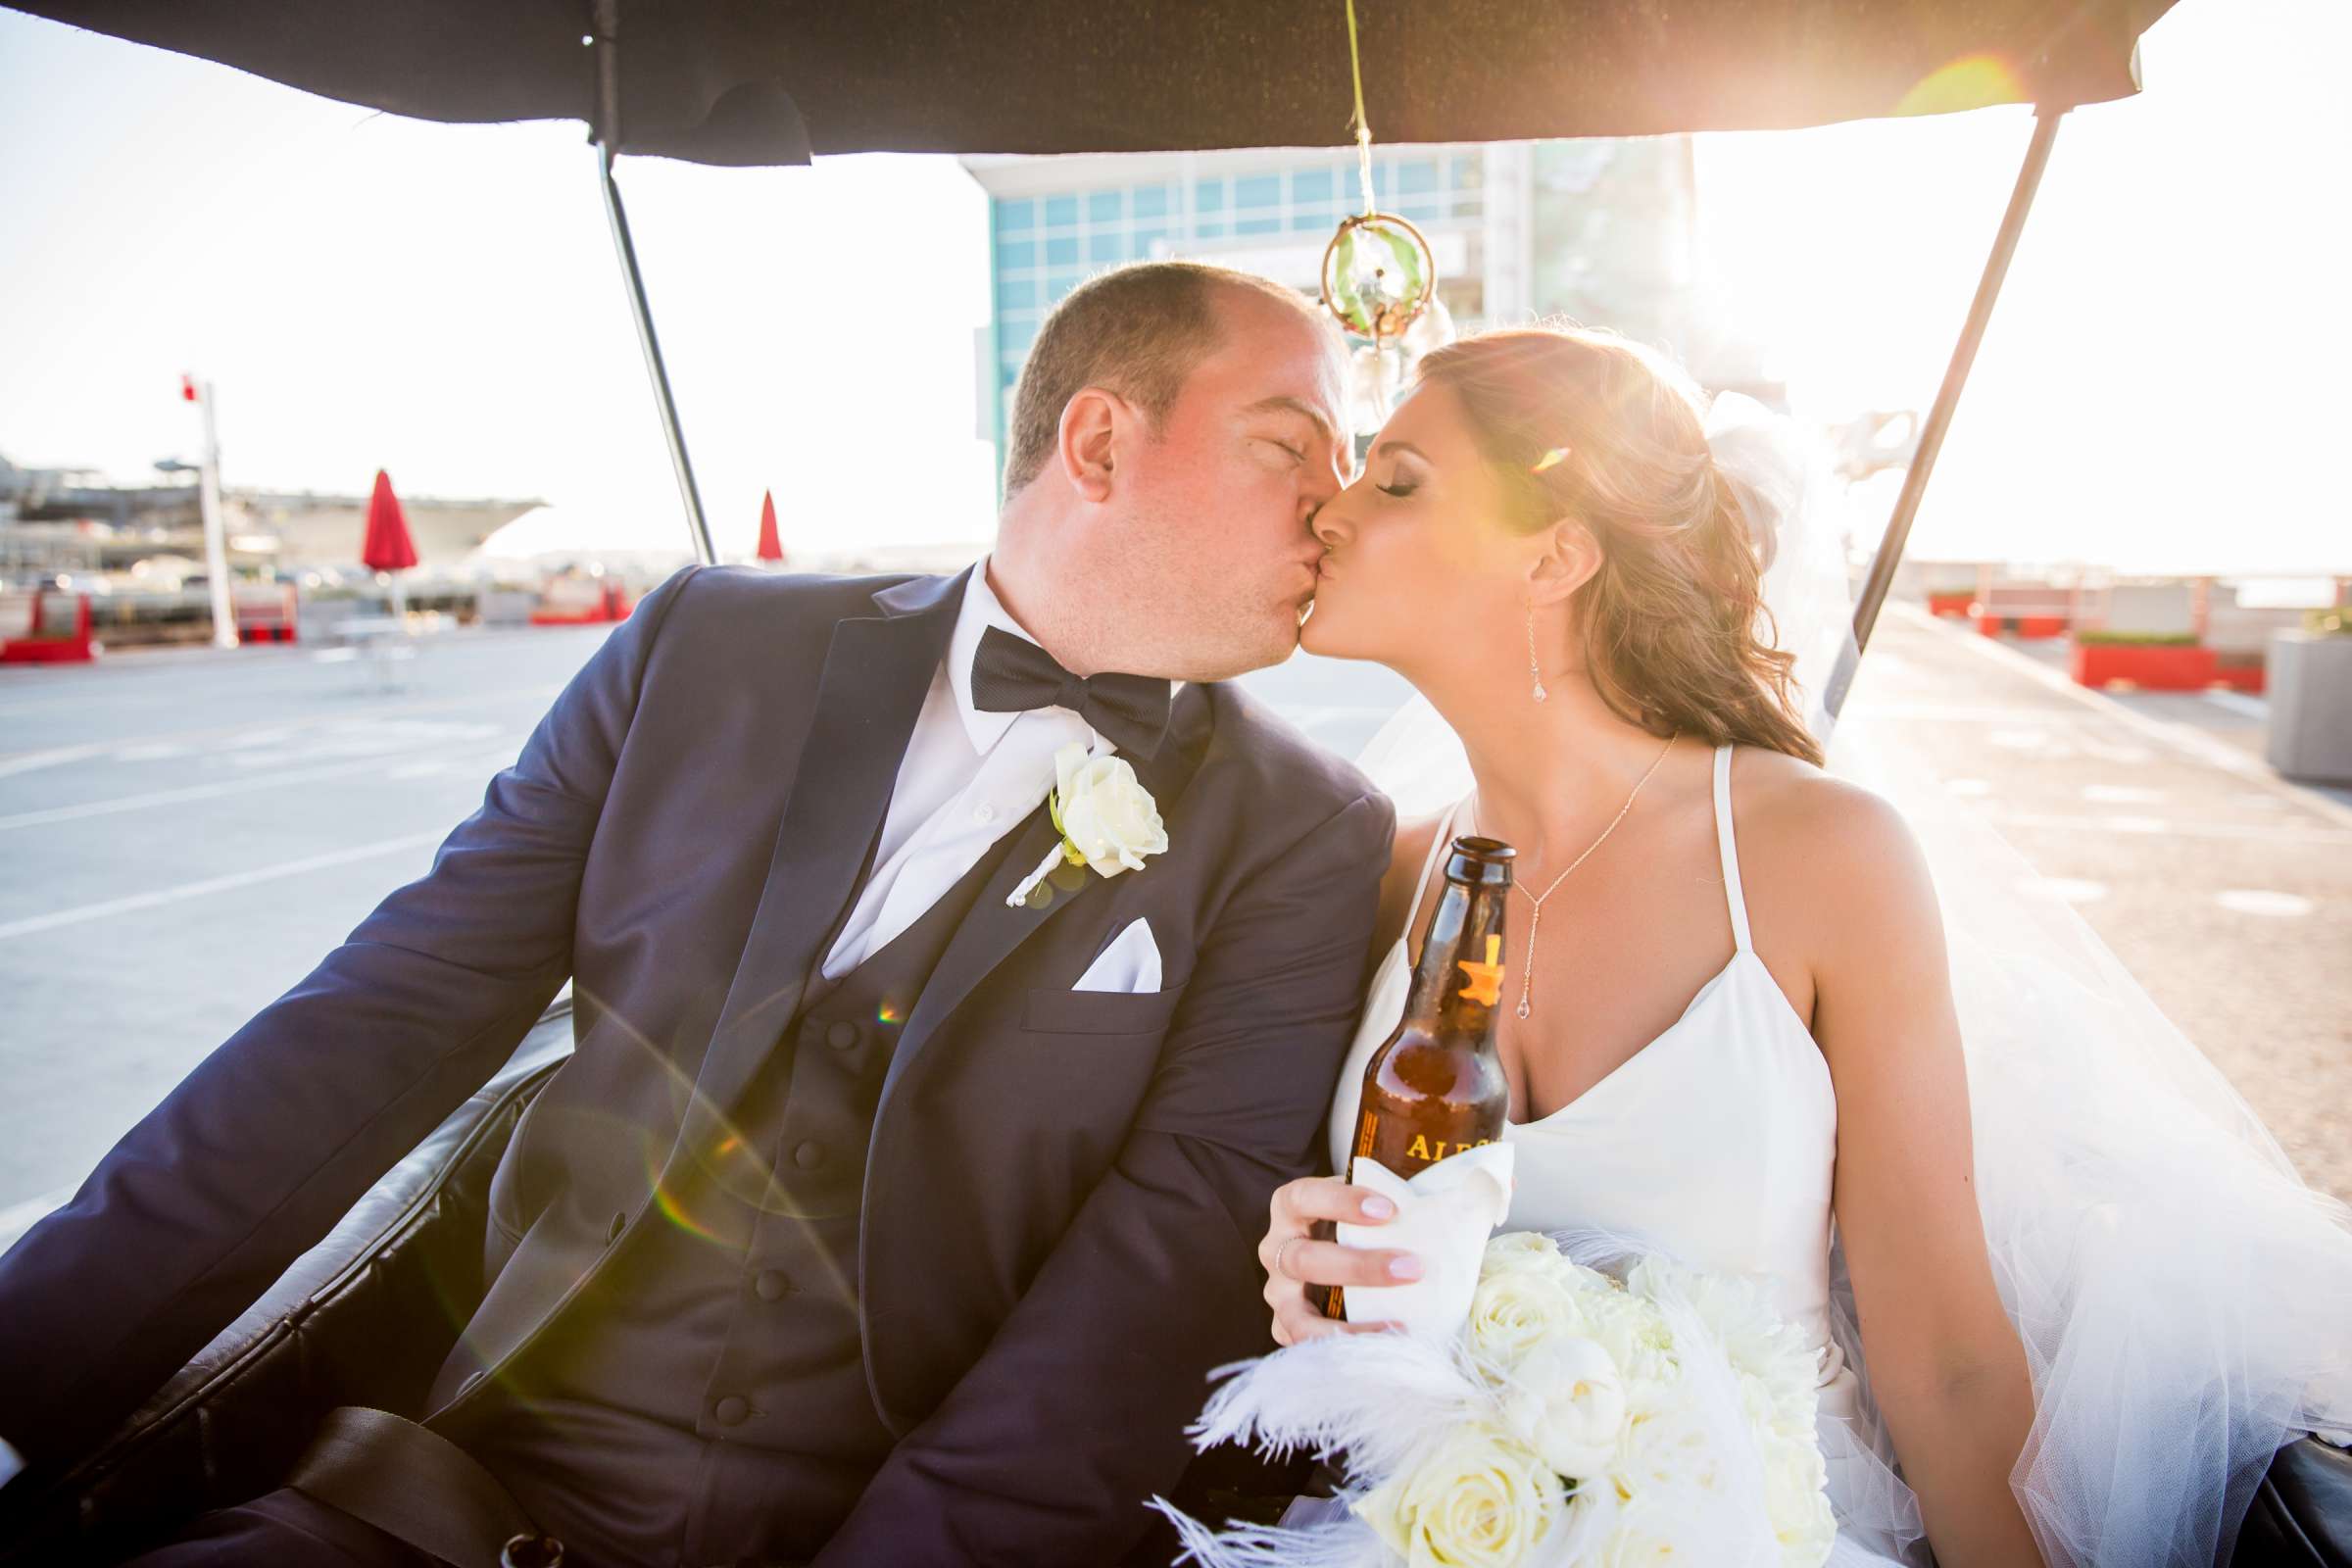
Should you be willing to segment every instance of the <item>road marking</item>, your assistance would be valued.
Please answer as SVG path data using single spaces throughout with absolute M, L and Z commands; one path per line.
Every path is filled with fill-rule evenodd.
M 0 816 L 0 831 L 81 819 L 351 775 L 387 771 L 386 758 L 379 755 L 363 760 L 323 765 L 308 769 L 288 769 L 268 773 L 27 811 Z M 459 766 L 463 759 L 450 758 L 435 765 Z M 497 766 L 511 765 L 514 759 L 510 754 Z M 405 775 L 393 771 L 389 776 L 397 778 Z
M 2275 823 L 2243 824 L 2128 815 L 2084 816 L 1993 809 L 1983 813 L 1983 819 L 2000 828 L 2024 828 L 2067 833 L 2105 832 L 2147 835 L 2160 833 L 2179 838 L 2238 840 L 2292 845 L 2321 846 L 2352 845 L 2352 831 L 2326 827 L 2298 827 Z
M 2180 723 L 2148 717 L 2102 694 L 2080 686 L 2065 673 L 1988 638 L 1942 624 L 1920 608 L 1892 601 L 1884 609 L 1989 661 L 2011 668 L 2078 704 L 2165 744 L 2187 757 L 2253 783 L 2351 829 L 2352 808 L 2280 779 L 2263 760 Z
M 2270 917 L 2296 917 L 2309 914 L 2315 906 L 2312 900 L 2297 895 L 2266 890 L 2233 890 L 2222 891 L 2215 895 L 2215 902 L 2223 907 L 2235 912 Z
M 121 743 L 107 742 L 26 753 L 11 758 L 0 758 L 0 777 L 10 777 L 41 768 L 80 760 L 106 753 Z
M 2021 884 L 2022 890 L 2030 894 L 2075 905 L 2096 902 L 2105 898 L 2110 890 L 2100 882 L 2079 879 L 2043 877 L 2036 876 L 2024 879 Z
M 0 924 L 0 941 L 201 897 L 362 859 L 402 853 L 444 840 L 452 829 L 446 827 L 322 854 L 96 904 L 59 910 Z
M 383 718 L 492 705 L 519 698 L 552 697 L 564 690 L 564 682 L 504 689 L 462 698 L 393 704 L 367 710 L 368 718 Z M 0 754 L 0 777 L 64 760 L 74 760 L 129 744 L 129 738 L 119 736 L 105 743 L 17 754 Z M 137 737 L 142 744 L 199 741 L 220 736 L 235 738 L 252 732 L 252 721 L 158 733 Z M 283 726 L 289 731 L 298 732 L 354 722 L 349 708 L 310 720 L 291 720 Z
M 2202 693 L 2205 701 L 2240 715 L 2267 722 L 2269 717 L 2269 707 L 2267 701 L 2240 692 L 2216 690 Z

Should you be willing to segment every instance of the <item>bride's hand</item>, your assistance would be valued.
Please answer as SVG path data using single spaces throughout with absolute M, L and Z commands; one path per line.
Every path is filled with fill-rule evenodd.
M 1331 1176 L 1294 1179 L 1276 1191 L 1271 1201 L 1269 1230 L 1258 1248 L 1258 1259 L 1269 1275 L 1264 1297 L 1273 1312 L 1272 1337 L 1284 1347 L 1334 1332 L 1376 1332 L 1390 1326 L 1382 1323 L 1353 1323 L 1324 1318 L 1305 1294 L 1307 1285 L 1350 1287 L 1391 1286 L 1421 1277 L 1420 1260 L 1407 1251 L 1352 1248 L 1314 1238 L 1312 1228 L 1317 1221 L 1377 1225 L 1395 1216 L 1394 1205 L 1385 1197 Z

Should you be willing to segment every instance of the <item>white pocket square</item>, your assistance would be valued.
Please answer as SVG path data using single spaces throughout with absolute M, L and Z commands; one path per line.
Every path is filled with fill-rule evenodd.
M 1139 917 L 1123 929 L 1102 951 L 1070 989 L 1077 991 L 1127 993 L 1156 992 L 1162 988 L 1162 960 L 1147 920 Z

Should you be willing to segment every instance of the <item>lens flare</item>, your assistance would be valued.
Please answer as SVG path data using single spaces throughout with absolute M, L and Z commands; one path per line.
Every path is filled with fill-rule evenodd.
M 2026 100 L 2031 94 L 2022 74 L 2009 60 L 1990 52 L 1966 55 L 1937 69 L 1912 87 L 1890 112 L 1897 116 L 1941 114 Z
M 1540 474 L 1563 462 L 1569 455 L 1570 449 L 1566 447 L 1558 447 L 1549 450 L 1531 466 L 1531 473 Z

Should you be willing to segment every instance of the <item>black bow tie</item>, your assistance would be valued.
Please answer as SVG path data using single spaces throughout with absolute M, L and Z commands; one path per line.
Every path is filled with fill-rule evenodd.
M 1158 750 L 1169 719 L 1172 688 L 1168 679 L 1107 672 L 1082 678 L 1071 674 L 1039 645 L 991 626 L 984 631 L 970 677 L 974 706 L 986 711 L 1019 711 L 1051 707 L 1067 708 L 1122 751 L 1150 760 Z

